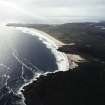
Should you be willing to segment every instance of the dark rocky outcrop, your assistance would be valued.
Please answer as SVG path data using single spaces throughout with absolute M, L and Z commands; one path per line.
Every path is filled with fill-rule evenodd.
M 46 76 L 42 76 L 28 86 L 24 87 L 24 89 L 25 89 L 23 93 L 26 99 L 26 104 L 29 105 L 78 105 L 104 105 L 105 103 L 105 70 L 104 72 L 105 67 L 101 63 L 95 62 L 86 62 L 82 64 L 79 64 L 81 65 L 77 68 L 76 68 L 72 71 L 61 72 L 49 74 Z

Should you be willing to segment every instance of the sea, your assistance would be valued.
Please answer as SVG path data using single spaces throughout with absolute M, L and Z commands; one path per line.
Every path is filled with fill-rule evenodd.
M 22 91 L 23 87 L 29 84 L 34 81 L 38 77 L 41 75 L 46 75 L 47 73 L 54 72 L 64 71 L 68 70 L 69 66 L 68 60 L 66 55 L 65 54 L 58 51 L 57 50 L 58 47 L 54 41 L 47 37 L 46 36 L 44 33 L 41 33 L 37 30 L 25 27 L 14 27 L 0 26 L 0 105 L 26 105 L 25 102 L 25 98 L 22 94 L 21 89 Z

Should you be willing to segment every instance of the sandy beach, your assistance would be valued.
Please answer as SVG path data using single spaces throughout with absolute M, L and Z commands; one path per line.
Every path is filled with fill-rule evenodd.
M 55 42 L 55 44 L 59 47 L 63 45 L 65 45 L 65 43 L 64 43 L 59 40 L 58 40 L 52 36 L 47 33 L 44 32 L 36 29 L 32 29 L 35 31 L 36 31 L 41 34 L 47 37 L 51 40 Z
M 39 37 L 40 41 L 41 39 L 43 43 L 47 45 L 48 48 L 50 48 L 59 49 L 57 48 L 64 46 L 62 45 L 66 45 L 66 44 L 55 38 L 49 34 L 40 30 L 32 28 L 22 27 L 16 27 L 16 29 L 18 29 L 24 32 L 24 33 L 28 33 Z M 78 55 L 72 54 L 66 54 L 58 52 L 55 50 L 51 52 L 53 52 L 53 54 L 54 52 L 58 63 L 59 65 L 60 63 L 59 68 L 60 69 L 58 70 L 63 71 L 75 68 L 76 67 L 78 67 L 78 62 L 82 62 L 86 60 L 85 59 Z M 9 27 L 12 28 L 14 29 L 14 27 Z M 64 64 L 65 66 L 66 67 L 63 66 Z M 66 62 L 63 62 L 64 61 Z
M 68 58 L 66 54 L 58 51 L 57 49 L 61 46 L 65 44 L 60 41 L 56 39 L 50 35 L 42 31 L 36 29 L 24 27 L 14 27 L 18 30 L 21 30 L 22 32 L 27 33 L 26 36 L 28 34 L 38 37 L 39 39 L 40 40 L 45 44 L 47 48 L 51 50 L 51 51 L 54 55 L 56 59 L 56 62 L 58 66 L 58 70 L 55 71 L 65 71 L 69 70 L 70 66 Z
M 84 62 L 85 60 L 85 59 L 78 55 L 74 54 L 65 54 L 68 60 L 69 66 L 70 69 L 74 69 L 74 68 L 78 67 L 78 63 L 80 62 Z M 66 43 L 64 43 L 59 40 L 58 40 L 52 36 L 51 35 L 39 30 L 35 29 L 33 29 L 33 31 L 37 31 L 39 33 L 43 35 L 49 39 L 51 40 L 49 41 L 53 43 L 54 42 L 58 48 L 64 46 L 62 45 L 66 45 Z M 73 44 L 74 43 L 70 43 L 69 45 Z

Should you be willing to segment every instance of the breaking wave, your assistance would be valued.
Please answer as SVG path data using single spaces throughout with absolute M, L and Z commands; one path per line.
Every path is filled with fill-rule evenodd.
M 44 43 L 42 44 L 45 44 L 47 48 L 51 50 L 51 51 L 54 55 L 56 59 L 57 67 L 58 65 L 58 70 L 56 70 L 53 72 L 65 71 L 69 70 L 70 66 L 69 68 L 69 64 L 67 56 L 65 54 L 58 51 L 57 50 L 58 46 L 56 42 L 53 40 L 47 37 L 47 34 L 41 31 L 35 29 L 24 27 L 10 27 L 12 28 L 16 28 L 14 29 L 19 30 L 23 32 L 24 33 L 29 34 L 35 36 L 37 36 L 39 39 L 40 40 Z M 26 105 L 25 102 L 25 98 L 22 93 L 24 86 L 26 86 L 30 84 L 31 83 L 37 79 L 35 78 L 37 78 L 41 75 L 45 75 L 52 72 L 48 71 L 50 72 L 43 72 L 43 70 L 39 70 L 37 67 L 33 67 L 36 69 L 36 72 L 34 72 L 34 75 L 30 81 L 26 81 L 19 89 L 15 95 L 19 96 L 20 98 L 21 96 L 21 100 L 20 100 L 15 104 L 18 105 Z M 19 60 L 17 56 L 14 52 L 13 55 L 17 60 L 19 62 L 26 66 L 20 59 Z

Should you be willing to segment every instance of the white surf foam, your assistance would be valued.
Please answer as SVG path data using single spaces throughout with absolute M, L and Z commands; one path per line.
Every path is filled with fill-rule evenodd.
M 45 44 L 47 48 L 51 50 L 51 51 L 54 55 L 56 59 L 56 62 L 58 66 L 58 69 L 53 72 L 54 73 L 60 71 L 65 71 L 69 70 L 70 66 L 69 68 L 69 62 L 67 57 L 66 54 L 65 54 L 61 52 L 57 51 L 58 46 L 56 42 L 53 40 L 47 37 L 49 36 L 45 33 L 41 31 L 35 29 L 23 27 L 16 27 L 16 29 L 28 34 L 35 36 L 37 36 L 39 39 L 40 40 Z M 31 83 L 32 83 L 39 77 L 41 76 L 39 75 L 47 75 L 47 74 L 52 72 L 47 72 L 45 73 L 41 72 L 41 69 L 40 72 L 36 72 L 33 78 L 27 83 L 23 84 L 19 90 L 18 90 L 17 94 L 20 95 L 21 95 L 22 99 L 22 101 L 23 105 L 27 105 L 25 103 L 25 98 L 22 93 L 22 89 L 24 92 L 24 89 L 23 88 Z
M 30 34 L 34 36 L 37 36 L 39 39 L 40 40 L 45 44 L 47 48 L 49 48 L 54 55 L 55 56 L 58 67 L 58 70 L 55 71 L 65 71 L 69 70 L 69 64 L 68 59 L 66 55 L 67 54 L 65 54 L 61 52 L 57 51 L 58 46 L 57 46 L 56 42 L 53 42 L 55 41 L 47 37 L 48 35 L 45 33 L 41 31 L 35 29 L 29 28 L 17 27 L 15 28 L 22 31 L 22 32 Z

